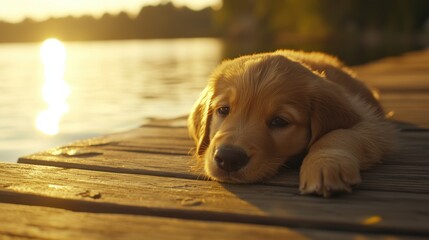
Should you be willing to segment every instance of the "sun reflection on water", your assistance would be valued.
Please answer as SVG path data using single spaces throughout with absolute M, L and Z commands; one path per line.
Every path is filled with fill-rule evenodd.
M 66 101 L 70 93 L 70 86 L 65 82 L 64 77 L 66 58 L 66 49 L 63 43 L 56 39 L 51 38 L 44 41 L 41 46 L 40 50 L 40 54 L 44 67 L 44 84 L 42 89 L 43 99 L 47 103 L 47 108 L 39 113 L 35 121 L 36 127 L 39 130 L 43 133 L 49 135 L 56 135 L 59 131 L 59 124 L 62 116 L 69 111 L 69 106 Z

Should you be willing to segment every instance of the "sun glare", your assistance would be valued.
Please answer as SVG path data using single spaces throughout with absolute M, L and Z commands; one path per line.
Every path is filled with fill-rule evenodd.
M 66 49 L 63 43 L 56 39 L 51 38 L 44 41 L 41 46 L 40 50 L 40 54 L 44 67 L 44 84 L 42 90 L 43 99 L 47 105 L 47 108 L 39 113 L 36 119 L 36 128 L 46 135 L 56 135 L 59 131 L 59 125 L 62 115 L 68 112 L 69 107 L 66 101 L 70 93 L 70 86 L 65 82 L 64 77 L 66 58 Z

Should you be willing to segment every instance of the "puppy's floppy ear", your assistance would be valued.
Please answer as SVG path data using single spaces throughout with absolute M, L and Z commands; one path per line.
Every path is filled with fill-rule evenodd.
M 325 134 L 336 129 L 346 129 L 355 125 L 360 119 L 359 115 L 354 110 L 351 106 L 348 99 L 346 97 L 343 92 L 344 90 L 339 86 L 323 78 L 320 78 L 316 87 L 315 87 L 310 95 L 311 113 L 310 112 L 311 120 L 310 122 L 311 126 L 311 139 L 309 145 L 309 147 Z
M 210 141 L 209 136 L 210 132 L 211 112 L 210 108 L 211 100 L 213 95 L 213 91 L 211 87 L 207 86 L 203 91 L 194 106 L 190 115 L 188 119 L 188 127 L 189 135 L 193 138 L 196 145 L 196 153 L 199 157 L 202 155 L 208 146 Z

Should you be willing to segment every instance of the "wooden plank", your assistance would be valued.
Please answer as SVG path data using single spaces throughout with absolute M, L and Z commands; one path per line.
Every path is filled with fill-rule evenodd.
M 414 235 L 418 236 L 429 235 L 427 224 L 429 217 L 429 195 L 391 192 L 357 191 L 353 194 L 331 199 L 299 195 L 296 188 L 256 185 L 234 185 L 208 181 L 201 181 L 130 174 L 120 174 L 17 164 L 0 164 L 0 173 L 2 180 L 0 187 L 0 201 L 24 204 L 59 207 L 76 211 L 136 214 L 218 221 L 261 224 L 292 227 L 318 228 L 328 230 L 339 229 L 347 231 L 371 232 Z M 364 224 L 372 218 L 381 220 L 369 225 Z
M 417 125 L 425 128 L 429 128 L 429 90 L 424 92 L 399 92 L 390 93 L 392 92 L 383 93 L 382 91 L 381 102 L 386 112 L 393 112 L 393 116 L 392 119 L 397 120 L 413 123 Z M 429 76 L 426 81 L 429 83 Z
M 360 73 L 358 76 L 366 82 L 374 83 L 368 85 L 375 85 L 376 88 L 382 91 L 396 91 L 400 90 L 407 91 L 428 91 L 429 89 L 427 82 L 428 81 L 427 72 L 425 74 L 413 72 L 406 73 L 391 75 L 385 73 L 381 74 L 368 75 Z
M 381 102 L 386 111 L 394 111 L 393 119 L 413 123 L 429 129 L 429 50 L 422 50 L 424 51 L 413 52 L 394 57 L 390 57 L 363 65 L 352 68 L 357 73 L 358 77 L 368 84 L 380 90 Z
M 190 171 L 195 161 L 188 155 L 169 155 L 154 153 L 148 153 L 146 148 L 142 146 L 136 151 L 122 145 L 116 148 L 110 148 L 109 144 L 94 145 L 92 140 L 86 148 L 85 141 L 81 141 L 79 144 L 53 149 L 21 158 L 18 162 L 23 163 L 102 171 L 142 174 L 193 179 L 202 179 L 202 173 Z M 423 131 L 407 131 L 398 133 L 400 141 L 398 151 L 384 159 L 383 164 L 368 172 L 363 172 L 363 183 L 358 188 L 368 190 L 383 190 L 422 193 L 428 193 L 429 189 L 424 183 L 429 181 L 429 175 L 425 174 L 429 171 L 429 132 Z M 266 182 L 266 184 L 294 187 L 298 188 L 298 169 L 287 169 L 274 179 Z M 114 137 L 109 137 L 113 142 L 120 143 L 123 138 L 132 143 L 133 139 L 124 137 L 117 133 Z M 139 141 L 143 141 L 145 133 L 149 132 L 145 128 Z M 164 142 L 167 146 L 173 144 L 174 140 Z M 139 134 L 135 134 L 134 139 L 138 138 Z M 183 129 L 176 129 L 183 133 Z M 168 134 L 164 132 L 159 134 Z M 166 137 L 161 135 L 160 138 Z
M 302 230 L 295 230 L 283 227 L 262 226 L 245 224 L 210 222 L 143 216 L 138 216 L 118 214 L 100 214 L 76 212 L 53 208 L 8 204 L 2 203 L 0 207 L 2 214 L 0 221 L 0 239 L 7 239 L 119 239 L 203 239 L 236 239 L 244 236 L 248 239 L 308 239 L 308 236 L 327 236 L 340 238 L 357 236 L 357 233 L 333 233 L 320 231 Z
M 386 235 L 365 234 L 350 232 L 339 232 L 305 229 L 293 229 L 285 227 L 266 226 L 250 224 L 228 223 L 200 221 L 134 215 L 114 214 L 101 214 L 78 212 L 52 208 L 11 204 L 0 203 L 0 210 L 2 214 L 0 221 L 0 238 L 5 239 L 54 239 L 58 240 L 92 239 L 172 239 L 231 239 L 235 240 L 244 237 L 248 239 L 308 239 L 312 238 L 323 239 L 355 239 L 365 237 L 365 239 L 405 239 L 400 236 Z M 405 237 L 409 239 L 424 239 L 417 237 Z
M 121 151 L 90 147 L 83 148 L 67 147 L 63 147 L 60 149 L 54 149 L 23 157 L 19 159 L 19 163 L 25 163 L 30 164 L 82 169 L 122 173 L 128 173 L 175 177 L 195 179 L 199 176 L 190 170 L 194 160 L 190 156 L 176 155 L 168 155 L 156 153 L 147 153 L 143 150 L 141 152 L 125 150 Z
M 371 85 L 381 90 L 392 90 L 396 89 L 405 90 L 405 89 L 412 90 L 423 90 L 421 89 L 429 90 L 429 83 L 428 79 L 429 73 L 429 50 L 424 50 L 422 51 L 407 53 L 400 56 L 386 58 L 373 62 L 355 67 L 352 69 L 357 72 L 359 78 Z
M 78 147 L 96 146 L 105 149 L 110 149 L 122 151 L 149 152 L 147 153 L 163 153 L 181 155 L 188 155 L 189 151 L 193 145 L 192 141 L 188 136 L 187 129 L 184 127 L 147 126 L 120 133 L 108 135 L 77 141 L 68 146 L 79 148 Z
M 133 152 L 104 151 L 102 155 L 89 158 L 75 158 L 62 155 L 52 157 L 52 155 L 42 153 L 37 155 L 33 155 L 20 160 L 20 163 L 26 163 L 51 166 L 112 172 L 142 174 L 158 176 L 175 177 L 190 179 L 203 179 L 202 174 L 191 171 L 193 158 L 184 156 L 168 156 L 157 154 L 141 154 Z M 362 173 L 363 182 L 357 189 L 374 190 L 383 190 L 422 193 L 429 193 L 429 188 L 424 183 L 429 181 L 429 166 L 398 165 L 394 164 L 404 160 L 400 157 L 394 156 L 387 159 L 384 164 Z M 279 175 L 273 179 L 267 181 L 263 184 L 272 185 L 285 186 L 298 188 L 299 178 L 299 169 L 294 168 L 292 169 L 283 169 Z M 102 152 L 97 150 L 86 149 L 90 154 L 96 152 Z

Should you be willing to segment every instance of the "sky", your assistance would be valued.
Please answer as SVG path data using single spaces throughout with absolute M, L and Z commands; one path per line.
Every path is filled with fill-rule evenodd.
M 59 17 L 71 15 L 78 16 L 89 14 L 98 17 L 107 12 L 113 14 L 119 13 L 121 11 L 126 11 L 132 15 L 136 15 L 144 5 L 156 5 L 166 0 L 1 0 L 0 15 L 0 20 L 10 22 L 18 22 L 22 20 L 26 17 L 29 17 L 35 20 L 43 20 L 52 17 Z M 198 10 L 208 6 L 219 7 L 221 3 L 221 0 L 170 0 L 177 6 L 187 6 L 194 10 Z

